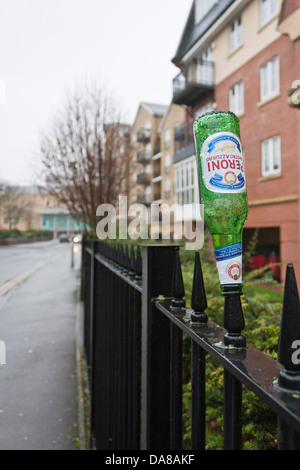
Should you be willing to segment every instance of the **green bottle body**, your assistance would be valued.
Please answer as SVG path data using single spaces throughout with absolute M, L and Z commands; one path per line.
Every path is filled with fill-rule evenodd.
M 211 233 L 221 285 L 242 284 L 242 232 L 248 213 L 248 202 L 246 188 L 245 168 L 240 138 L 239 120 L 232 112 L 217 111 L 200 116 L 194 123 L 194 133 L 197 158 L 199 181 L 200 201 L 204 206 L 204 220 Z

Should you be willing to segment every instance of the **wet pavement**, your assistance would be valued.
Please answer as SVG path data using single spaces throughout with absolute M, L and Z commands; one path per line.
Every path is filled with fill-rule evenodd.
M 16 285 L 0 299 L 0 340 L 6 344 L 6 364 L 0 366 L 0 450 L 74 450 L 78 448 L 78 401 L 75 346 L 76 342 L 76 320 L 77 292 L 79 284 L 80 252 L 75 253 L 73 269 L 70 262 L 70 247 L 57 246 L 55 252 L 54 245 L 48 253 L 48 258 L 54 259 L 39 269 L 22 282 Z

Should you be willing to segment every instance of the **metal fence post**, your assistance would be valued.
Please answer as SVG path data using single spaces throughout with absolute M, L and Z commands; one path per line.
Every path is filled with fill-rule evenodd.
M 176 245 L 142 245 L 142 276 L 143 280 L 142 289 L 142 382 L 141 409 L 141 446 L 142 450 L 151 449 L 168 449 L 170 445 L 170 384 L 169 380 L 170 370 L 170 321 L 158 311 L 154 304 L 153 299 L 161 295 L 171 297 Z

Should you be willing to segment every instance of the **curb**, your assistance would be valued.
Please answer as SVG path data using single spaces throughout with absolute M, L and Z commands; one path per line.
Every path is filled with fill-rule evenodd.
M 82 354 L 83 349 L 82 342 L 82 332 L 83 310 L 83 303 L 78 299 L 77 303 L 76 322 L 76 342 L 75 346 L 76 364 L 77 387 L 78 399 L 78 434 L 79 450 L 90 450 L 87 446 L 87 430 L 85 418 L 85 408 L 83 387 L 82 362 L 83 357 Z M 79 296 L 80 290 L 78 290 L 78 298 Z

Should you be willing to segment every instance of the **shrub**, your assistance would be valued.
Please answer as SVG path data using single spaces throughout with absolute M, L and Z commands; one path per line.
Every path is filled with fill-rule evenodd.
M 257 288 L 256 273 L 244 273 L 244 284 L 242 302 L 246 326 L 243 332 L 247 338 L 247 342 L 261 351 L 276 359 L 279 335 L 282 305 L 282 299 L 274 303 L 270 290 Z M 243 430 L 244 448 L 254 450 L 275 449 L 277 437 L 276 415 L 268 408 L 250 391 L 243 389 Z M 222 431 L 223 423 L 223 368 L 211 357 L 207 355 L 206 366 L 206 412 L 207 434 L 206 445 L 207 449 L 221 449 L 223 445 Z M 224 299 L 221 294 L 217 269 L 215 263 L 211 258 L 207 249 L 203 249 L 200 253 L 208 306 L 206 312 L 210 320 L 222 325 L 223 317 Z M 183 402 L 184 448 L 190 448 L 191 442 L 190 402 L 191 396 L 190 370 L 184 370 L 183 375 L 184 379 L 183 390 Z M 193 277 L 194 253 L 182 251 L 182 267 L 187 305 L 190 305 Z M 184 366 L 190 361 L 190 339 L 184 335 Z M 260 277 L 259 283 L 271 281 Z

